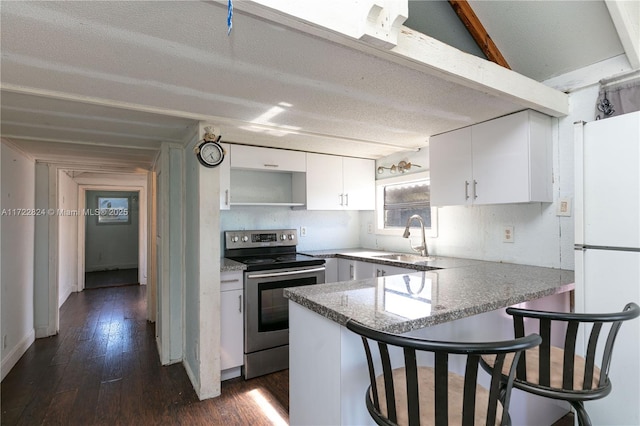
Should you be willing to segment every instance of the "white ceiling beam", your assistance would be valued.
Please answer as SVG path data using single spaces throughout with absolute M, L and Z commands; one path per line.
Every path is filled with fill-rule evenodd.
M 557 117 L 569 115 L 569 97 L 563 93 L 513 71 L 504 68 L 494 63 L 463 52 L 426 35 L 403 26 L 397 36 L 397 45 L 391 49 L 379 47 L 375 44 L 367 43 L 348 34 L 338 32 L 339 28 L 332 29 L 253 1 L 244 1 L 237 4 L 236 9 L 260 19 L 271 21 L 354 49 L 439 78 L 513 102 L 525 108 L 530 108 Z M 358 10 L 332 10 L 340 15 Z
M 640 69 L 640 2 L 633 1 L 604 0 L 628 59 L 633 69 Z

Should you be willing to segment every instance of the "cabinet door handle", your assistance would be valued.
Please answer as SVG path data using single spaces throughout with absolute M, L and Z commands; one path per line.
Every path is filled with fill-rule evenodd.
M 279 167 L 279 165 L 275 164 L 264 164 L 264 167 L 270 167 L 275 168 Z
M 379 277 L 382 275 L 381 272 L 380 268 L 379 270 L 378 268 L 376 271 L 376 276 Z
M 238 296 L 239 300 L 239 311 L 241 314 L 242 310 L 242 295 L 240 295 Z
M 221 284 L 224 283 L 231 283 L 238 282 L 241 280 L 237 279 L 230 279 L 226 280 L 221 280 Z
M 478 195 L 477 194 L 477 182 L 475 179 L 473 182 L 473 194 L 474 200 L 477 199 Z
M 343 206 L 344 204 L 344 194 L 339 194 L 340 200 L 340 201 L 339 205 Z
M 468 200 L 469 198 L 468 190 L 469 188 L 469 182 L 465 180 L 465 200 Z
M 226 189 L 225 192 L 225 205 L 229 206 L 229 189 Z
M 347 192 L 345 195 L 345 200 L 346 200 L 344 205 L 347 206 L 349 205 L 349 201 L 348 194 Z
M 354 272 L 354 265 L 352 264 L 350 264 L 350 279 L 355 279 Z

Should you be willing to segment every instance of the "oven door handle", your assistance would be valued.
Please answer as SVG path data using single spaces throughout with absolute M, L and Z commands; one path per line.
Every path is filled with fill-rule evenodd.
M 305 269 L 300 269 L 291 271 L 271 273 L 255 274 L 247 275 L 247 278 L 251 279 L 258 278 L 265 278 L 285 276 L 293 275 L 297 275 L 316 272 L 325 271 L 325 266 L 319 268 Z

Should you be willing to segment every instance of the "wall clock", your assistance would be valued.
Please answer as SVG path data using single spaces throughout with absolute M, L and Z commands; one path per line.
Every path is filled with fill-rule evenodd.
M 222 137 L 220 135 L 217 140 L 209 140 L 205 139 L 196 149 L 196 155 L 199 161 L 203 166 L 208 167 L 215 167 L 219 165 L 223 162 L 225 154 L 224 149 L 220 146 L 219 141 Z

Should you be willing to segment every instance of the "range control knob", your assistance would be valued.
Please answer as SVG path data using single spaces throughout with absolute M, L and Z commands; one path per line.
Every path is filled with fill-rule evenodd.
M 237 236 L 232 236 L 231 239 L 232 242 L 237 243 L 239 241 L 239 237 L 236 235 Z
M 249 241 L 249 237 L 247 235 L 243 235 L 245 236 L 242 236 L 242 242 L 247 242 Z
M 285 239 L 286 241 L 287 237 L 285 234 L 281 234 L 280 237 L 280 239 L 284 241 Z
M 288 237 L 289 240 L 294 240 L 295 238 L 294 234 L 289 234 Z

